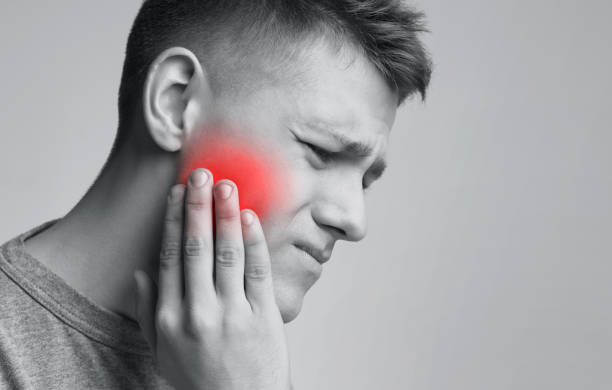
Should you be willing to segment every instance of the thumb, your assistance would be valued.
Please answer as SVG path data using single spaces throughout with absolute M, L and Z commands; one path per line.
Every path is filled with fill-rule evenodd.
M 133 275 L 137 286 L 136 307 L 136 317 L 144 336 L 150 347 L 154 357 L 156 352 L 156 335 L 155 320 L 156 298 L 156 290 L 151 280 L 146 273 L 140 270 L 136 270 Z

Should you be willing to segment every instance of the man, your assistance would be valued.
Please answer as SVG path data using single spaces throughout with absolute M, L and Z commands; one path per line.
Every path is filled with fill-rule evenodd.
M 265 244 L 262 264 L 270 263 L 275 308 L 285 324 L 297 317 L 305 293 L 320 276 L 321 264 L 329 259 L 336 240 L 360 241 L 367 233 L 363 193 L 383 173 L 388 137 L 399 105 L 416 92 L 424 97 L 430 75 L 430 61 L 417 36 L 423 30 L 422 15 L 394 0 L 274 1 L 172 1 L 150 0 L 143 3 L 129 35 L 120 89 L 118 135 L 106 165 L 87 193 L 65 217 L 46 222 L 4 243 L 1 253 L 0 384 L 10 388 L 178 388 L 184 384 L 205 383 L 211 387 L 232 382 L 232 378 L 208 382 L 219 371 L 192 381 L 172 378 L 172 370 L 184 370 L 190 359 L 182 355 L 157 372 L 155 364 L 165 356 L 153 344 L 155 331 L 137 311 L 151 315 L 156 306 L 153 290 L 158 287 L 159 299 L 165 294 L 162 272 L 170 257 L 180 262 L 178 248 L 162 244 L 182 226 L 182 213 L 165 202 L 170 189 L 178 189 L 185 216 L 184 233 L 190 231 L 188 210 L 219 214 L 222 203 L 212 192 L 229 183 L 233 215 L 257 221 L 251 234 L 242 219 L 243 252 L 247 252 L 249 234 L 255 238 L 258 225 Z M 197 164 L 215 152 L 237 162 L 236 153 L 247 153 L 254 162 L 269 156 L 278 172 L 272 175 L 287 192 L 275 191 L 280 196 L 248 216 L 241 214 L 238 199 L 271 190 L 260 180 L 244 188 L 231 174 L 251 173 L 253 167 L 242 163 L 226 172 Z M 219 293 L 219 263 L 224 257 L 215 241 L 215 270 L 191 281 Z M 208 180 L 207 192 L 198 193 L 186 180 L 198 166 Z M 202 253 L 206 239 L 183 236 L 183 254 Z M 217 229 L 216 242 L 228 231 L 240 232 L 240 222 L 227 229 L 215 216 L 216 226 L 207 225 L 201 232 Z M 241 252 L 233 262 L 243 274 L 254 257 Z M 255 383 L 260 372 L 233 372 L 226 373 Z M 138 295 L 131 275 L 139 269 L 145 272 L 138 277 Z M 173 234 L 164 221 L 181 220 Z M 286 377 L 288 365 L 279 358 L 277 367 Z M 236 148 L 219 152 L 221 139 Z M 284 349 L 278 331 L 273 338 Z M 205 217 L 192 217 L 194 225 Z M 220 356 L 207 350 L 212 360 Z M 184 293 L 188 294 L 186 269 Z

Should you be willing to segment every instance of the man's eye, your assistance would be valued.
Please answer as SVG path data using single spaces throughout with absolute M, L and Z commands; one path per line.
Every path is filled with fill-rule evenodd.
M 333 157 L 333 153 L 325 150 L 312 144 L 303 141 L 299 141 L 308 147 L 322 162 L 326 163 L 330 161 Z

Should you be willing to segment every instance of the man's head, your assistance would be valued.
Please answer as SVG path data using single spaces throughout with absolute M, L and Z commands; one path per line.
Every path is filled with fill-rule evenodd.
M 285 322 L 291 321 L 300 311 L 304 294 L 320 276 L 321 266 L 307 252 L 322 260 L 328 259 L 337 240 L 359 241 L 367 234 L 363 192 L 382 173 L 389 133 L 394 121 L 397 107 L 409 96 L 418 92 L 424 97 L 430 75 L 430 61 L 417 36 L 423 29 L 421 15 L 397 1 L 387 0 L 232 0 L 172 1 L 150 0 L 143 3 L 128 40 L 119 101 L 120 124 L 111 159 L 129 142 L 137 150 L 160 156 L 179 150 L 182 154 L 197 139 L 207 139 L 214 144 L 216 136 L 205 138 L 220 128 L 234 129 L 232 136 L 255 142 L 278 156 L 276 160 L 286 174 L 283 180 L 292 197 L 262 220 L 271 255 L 276 299 Z

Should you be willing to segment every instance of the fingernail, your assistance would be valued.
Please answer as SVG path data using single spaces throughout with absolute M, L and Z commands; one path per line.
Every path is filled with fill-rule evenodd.
M 248 212 L 243 212 L 242 217 L 242 222 L 246 225 L 250 225 L 253 223 L 254 219 L 253 215 L 252 213 L 247 211 Z
M 190 181 L 193 186 L 198 188 L 203 186 L 206 182 L 208 178 L 208 175 L 202 170 L 196 170 L 191 173 L 190 177 Z
M 176 186 L 172 187 L 169 197 L 169 201 L 176 201 L 179 199 L 183 192 L 183 186 L 179 185 L 174 185 Z
M 215 190 L 215 194 L 222 199 L 228 199 L 232 192 L 233 188 L 230 184 L 226 183 L 222 183 L 218 185 L 217 186 Z

